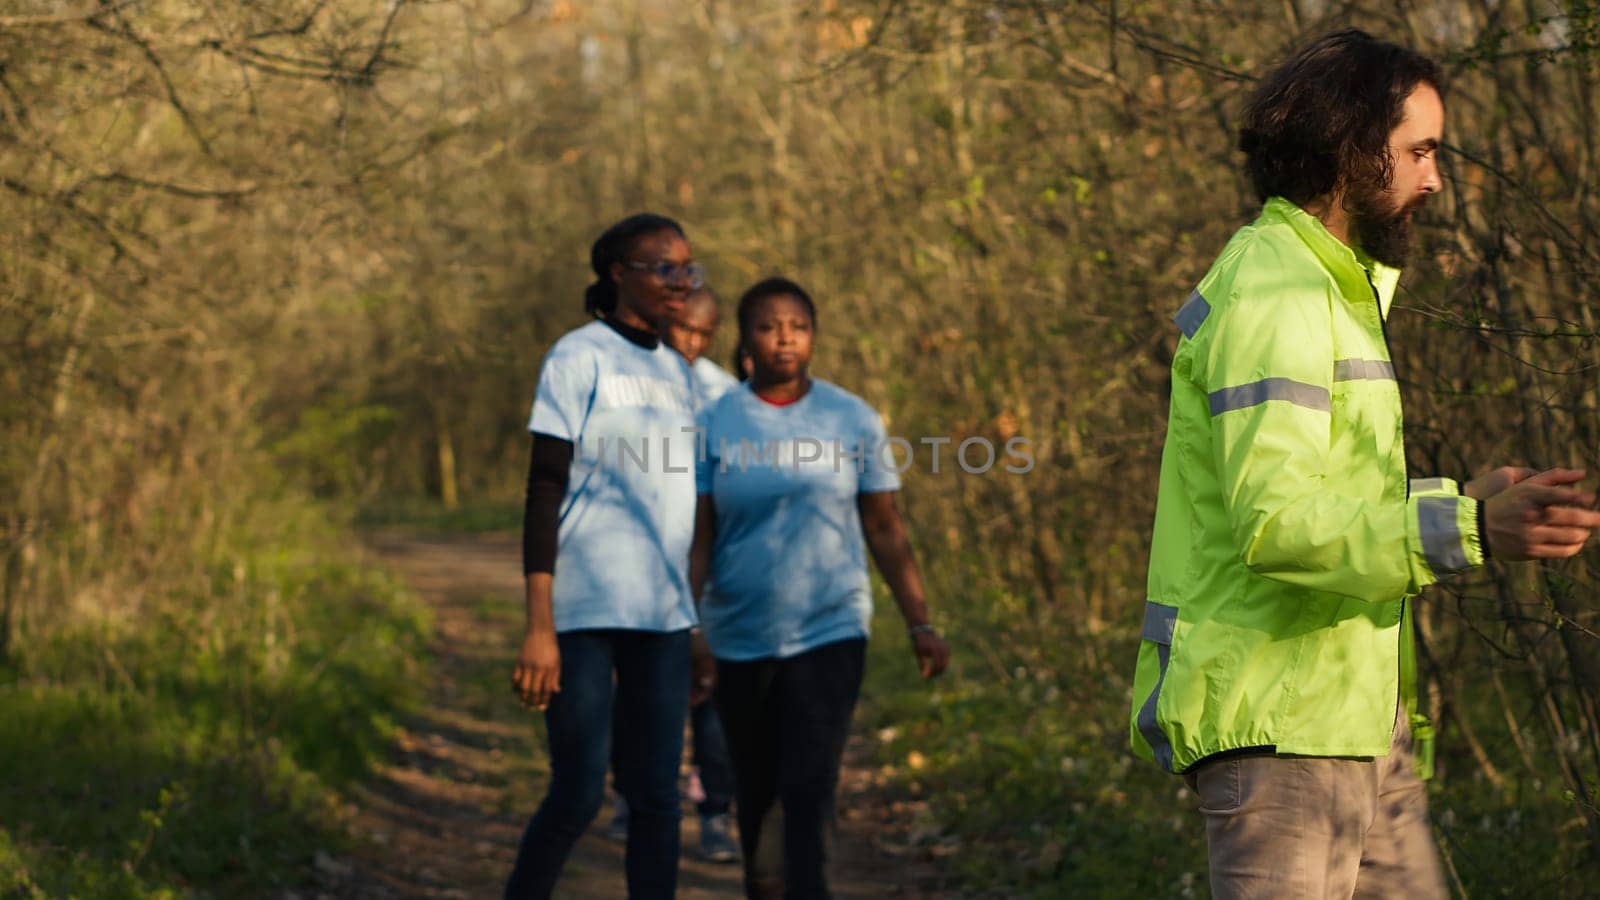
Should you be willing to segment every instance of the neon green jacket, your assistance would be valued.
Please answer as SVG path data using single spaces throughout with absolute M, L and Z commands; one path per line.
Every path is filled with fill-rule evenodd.
M 1151 553 L 1147 601 L 1132 696 L 1131 737 L 1135 753 L 1177 773 L 1218 752 L 1250 748 L 1312 756 L 1383 756 L 1390 747 L 1398 697 L 1404 692 L 1420 744 L 1419 763 L 1429 768 L 1432 732 L 1414 712 L 1414 653 L 1406 600 L 1440 577 L 1482 564 L 1477 504 L 1446 478 L 1408 482 L 1402 436 L 1402 410 L 1383 325 L 1399 272 L 1368 259 L 1331 235 L 1318 220 L 1281 198 L 1272 198 L 1256 221 L 1237 233 L 1174 319 L 1183 333 L 1172 366 L 1172 392 Z

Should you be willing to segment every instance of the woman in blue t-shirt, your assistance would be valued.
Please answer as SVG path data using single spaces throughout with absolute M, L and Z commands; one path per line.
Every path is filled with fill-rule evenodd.
M 740 345 L 753 366 L 747 385 L 729 391 L 703 414 L 695 534 L 689 569 L 696 596 L 710 582 L 701 603 L 702 628 L 717 661 L 716 699 L 734 764 L 746 890 L 750 897 L 827 897 L 825 866 L 841 757 L 861 682 L 872 601 L 867 559 L 869 549 L 900 607 L 924 678 L 939 674 L 948 662 L 948 648 L 929 622 L 920 576 L 894 501 L 900 484 L 881 418 L 860 397 L 808 374 L 816 319 L 814 303 L 799 284 L 773 278 L 753 286 L 738 302 Z M 782 834 L 765 827 L 776 800 L 782 803 Z
M 533 444 L 524 527 L 527 620 L 512 685 L 527 706 L 545 711 L 551 768 L 547 794 L 525 831 L 506 891 L 507 898 L 549 898 L 572 846 L 598 812 L 614 739 L 618 786 L 631 811 L 625 866 L 630 898 L 671 897 L 675 891 L 679 834 L 677 775 L 685 714 L 690 705 L 691 629 L 696 619 L 686 571 L 693 526 L 695 422 L 691 375 L 682 357 L 659 340 L 660 331 L 704 278 L 679 225 L 670 219 L 642 213 L 619 222 L 600 236 L 590 251 L 596 282 L 586 290 L 585 309 L 598 320 L 562 336 L 544 358 L 530 420 Z M 700 679 L 709 683 L 711 660 L 705 656 Z

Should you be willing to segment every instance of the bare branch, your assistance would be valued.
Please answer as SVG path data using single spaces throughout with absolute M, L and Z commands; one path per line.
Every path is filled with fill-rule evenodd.
M 137 4 L 141 0 L 118 0 L 85 13 L 68 15 L 14 16 L 0 16 L 0 30 L 18 30 L 26 28 L 50 27 L 81 24 Z
M 110 28 L 95 20 L 89 22 L 92 27 L 128 41 L 136 46 L 155 72 L 163 87 L 169 103 L 178 114 L 204 156 L 214 161 L 216 157 L 209 140 L 204 134 L 171 79 L 162 60 L 148 41 L 136 33 L 132 26 L 118 11 L 114 16 L 121 28 Z

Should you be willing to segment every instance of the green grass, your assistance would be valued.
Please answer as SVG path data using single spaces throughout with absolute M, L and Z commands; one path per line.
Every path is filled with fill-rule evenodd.
M 74 623 L 32 638 L 0 674 L 0 897 L 273 897 L 302 879 L 316 850 L 338 851 L 343 843 L 338 789 L 365 775 L 385 748 L 393 720 L 417 695 L 417 664 L 428 624 L 421 608 L 386 577 L 350 564 L 326 528 L 283 528 L 295 545 L 254 549 L 215 575 L 208 591 L 147 601 L 137 618 Z
M 875 760 L 898 795 L 927 802 L 912 825 L 912 838 L 940 856 L 941 866 L 974 895 L 1017 897 L 1209 897 L 1204 836 L 1196 798 L 1182 781 L 1133 756 L 1128 746 L 1129 684 L 1137 642 L 1132 630 L 1082 634 L 1078 625 L 1018 598 L 991 592 L 967 597 L 956 584 L 940 589 L 930 580 L 932 596 L 963 599 L 934 609 L 955 652 L 950 672 L 932 683 L 918 677 L 898 613 L 880 585 L 857 730 L 871 739 Z M 1476 770 L 1464 746 L 1445 730 L 1439 747 L 1441 774 L 1429 787 L 1436 831 L 1470 896 L 1584 896 L 1590 872 L 1578 810 L 1559 780 L 1510 773 L 1503 791 L 1465 775 Z M 413 501 L 365 514 L 368 522 L 435 530 L 485 531 L 517 526 L 512 508 L 483 504 L 446 512 L 435 502 Z M 483 618 L 515 629 L 520 611 L 499 596 L 476 601 Z M 462 699 L 478 714 L 516 715 L 511 698 L 496 692 Z M 1499 754 L 1511 758 L 1509 737 L 1497 734 L 1494 720 L 1477 722 L 1480 734 L 1499 737 Z M 508 774 L 513 783 L 533 784 L 538 773 L 536 765 Z M 490 664 L 476 677 L 497 685 L 501 671 Z
M 1127 749 L 1126 711 L 1110 704 L 1103 684 L 1084 678 L 1082 661 L 1064 657 L 1057 666 L 999 658 L 963 640 L 974 614 L 946 634 L 954 653 L 951 670 L 934 683 L 923 682 L 915 669 L 901 621 L 891 602 L 880 598 L 857 728 L 875 739 L 877 760 L 900 790 L 928 800 L 931 821 L 915 830 L 925 844 L 945 844 L 942 865 L 973 892 L 1003 896 L 1206 897 L 1203 835 L 1182 782 L 1133 757 Z
M 873 738 L 876 760 L 897 790 L 928 801 L 926 820 L 914 830 L 924 845 L 943 845 L 942 865 L 975 895 L 1017 897 L 1209 897 L 1204 835 L 1197 799 L 1182 781 L 1133 756 L 1128 748 L 1129 684 L 1137 639 L 1131 632 L 1085 637 L 998 597 L 934 612 L 946 624 L 954 658 L 950 672 L 934 683 L 923 683 L 916 673 L 894 604 L 880 594 L 857 730 Z M 1504 765 L 1505 785 L 1498 789 L 1481 777 L 1463 742 L 1447 728 L 1439 745 L 1440 774 L 1428 785 L 1436 835 L 1470 897 L 1598 896 L 1579 805 L 1554 771 L 1540 778 Z M 1476 727 L 1506 763 L 1516 758 L 1511 741 L 1486 714 Z

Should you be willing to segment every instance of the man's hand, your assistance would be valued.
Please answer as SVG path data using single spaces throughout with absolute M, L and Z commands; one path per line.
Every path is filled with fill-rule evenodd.
M 717 671 L 715 659 L 702 633 L 695 629 L 691 636 L 691 649 L 692 655 L 691 666 L 690 707 L 696 707 L 709 700 L 715 687 Z
M 515 667 L 512 682 L 513 689 L 519 696 L 525 707 L 542 711 L 547 708 L 552 696 L 560 690 L 560 654 L 555 632 L 541 629 L 530 629 L 525 634 Z
M 1504 466 L 1495 469 L 1468 482 L 1462 487 L 1462 493 L 1470 498 L 1483 501 L 1536 474 L 1536 469 L 1517 466 Z
M 1571 487 L 1585 476 L 1583 470 L 1551 469 L 1512 484 L 1484 500 L 1484 539 L 1494 559 L 1509 561 L 1568 558 L 1581 551 L 1592 530 L 1600 527 L 1600 513 L 1592 509 L 1596 499 L 1592 493 Z

